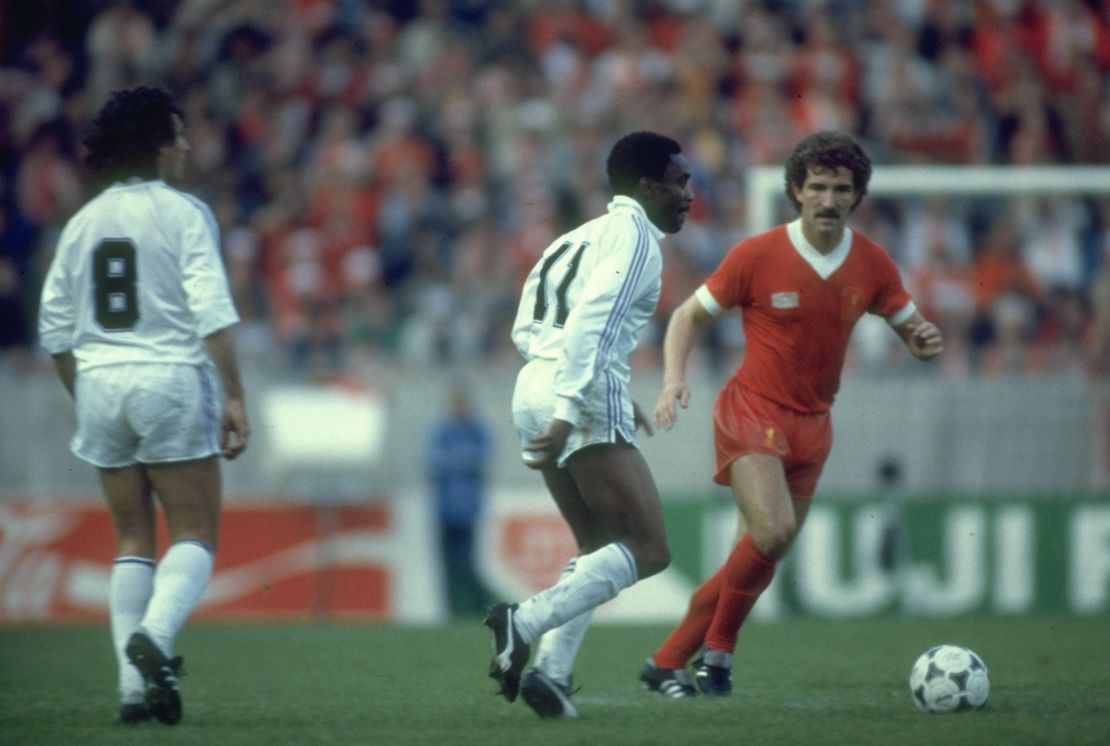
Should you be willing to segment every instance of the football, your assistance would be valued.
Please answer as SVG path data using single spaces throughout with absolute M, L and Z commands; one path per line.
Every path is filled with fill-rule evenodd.
M 920 710 L 931 713 L 955 712 L 978 709 L 984 706 L 988 698 L 990 685 L 987 667 L 979 656 L 968 648 L 952 644 L 942 644 L 931 648 L 919 656 L 912 667 L 909 678 L 909 686 L 914 703 Z

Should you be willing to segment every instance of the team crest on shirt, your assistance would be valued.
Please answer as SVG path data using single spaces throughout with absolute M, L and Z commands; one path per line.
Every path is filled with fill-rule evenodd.
M 800 304 L 800 297 L 798 292 L 794 291 L 787 292 L 776 292 L 771 294 L 771 304 L 772 308 L 781 309 L 789 309 L 798 308 Z
M 841 293 L 842 305 L 842 320 L 853 323 L 860 318 L 866 309 L 864 303 L 864 293 L 861 288 L 854 286 L 844 287 Z

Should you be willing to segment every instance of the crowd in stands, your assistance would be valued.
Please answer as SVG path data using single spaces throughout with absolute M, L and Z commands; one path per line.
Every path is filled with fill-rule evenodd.
M 729 247 L 748 233 L 746 175 L 752 165 L 779 166 L 799 138 L 816 129 L 840 128 L 860 138 L 877 164 L 1110 165 L 1110 3 L 1105 0 L 406 0 L 38 0 L 6 4 L 0 18 L 0 349 L 32 357 L 38 289 L 61 225 L 89 196 L 81 159 L 84 128 L 113 90 L 138 84 L 160 84 L 176 94 L 186 114 L 192 159 L 187 188 L 211 204 L 220 225 L 230 280 L 244 324 L 242 351 L 302 374 L 344 371 L 363 364 L 462 363 L 513 358 L 508 332 L 523 277 L 544 247 L 563 229 L 603 210 L 609 198 L 603 159 L 620 133 L 655 129 L 681 140 L 695 170 L 696 205 L 684 231 L 666 242 L 666 275 L 657 326 L 641 342 L 643 359 L 657 357 L 660 331 L 670 310 L 712 270 Z M 950 343 L 942 371 L 995 374 L 1052 372 L 1081 368 L 1099 273 L 1110 271 L 1110 193 L 1076 197 L 1041 194 L 1015 199 L 867 198 L 854 223 L 890 248 L 924 312 L 942 326 Z M 895 335 L 863 327 L 852 357 L 855 370 L 905 359 L 887 352 Z M 724 324 L 705 340 L 706 360 L 731 367 L 743 342 L 737 327 Z

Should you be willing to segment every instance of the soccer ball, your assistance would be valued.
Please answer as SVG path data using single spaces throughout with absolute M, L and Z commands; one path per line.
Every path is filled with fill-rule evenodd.
M 950 644 L 942 644 L 931 648 L 919 656 L 912 667 L 909 678 L 909 686 L 914 703 L 923 711 L 933 713 L 952 712 L 982 708 L 987 701 L 990 687 L 988 669 L 978 655 L 966 647 Z

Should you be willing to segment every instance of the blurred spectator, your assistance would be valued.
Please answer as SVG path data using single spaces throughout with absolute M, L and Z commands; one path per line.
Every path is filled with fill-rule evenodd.
M 0 255 L 0 353 L 8 351 L 20 351 L 28 347 L 31 341 L 30 321 L 26 311 L 26 302 L 20 293 L 19 272 L 15 263 L 8 257 Z
M 426 471 L 433 494 L 439 524 L 444 577 L 446 581 L 449 610 L 453 616 L 475 616 L 483 612 L 489 599 L 478 572 L 475 551 L 475 531 L 486 501 L 487 479 L 492 447 L 488 427 L 473 407 L 465 386 L 457 385 L 450 391 L 448 413 L 429 430 L 425 456 Z
M 724 250 L 748 232 L 744 184 L 750 166 L 778 163 L 797 138 L 817 128 L 840 127 L 867 142 L 881 163 L 1110 164 L 1110 5 L 1092 0 L 997 2 L 771 2 L 705 1 L 491 3 L 420 0 L 390 3 L 173 0 L 111 2 L 25 3 L 0 25 L 0 227 L 25 303 L 34 298 L 57 230 L 85 196 L 79 157 L 83 126 L 111 89 L 140 81 L 172 86 L 186 109 L 194 166 L 188 186 L 218 207 L 235 297 L 302 374 L 347 367 L 363 359 L 461 361 L 502 354 L 521 275 L 554 234 L 603 207 L 607 196 L 597 157 L 629 123 L 672 133 L 690 143 L 698 199 L 688 232 L 670 248 L 667 292 L 682 297 L 684 284 L 714 266 Z M 1089 318 L 1095 258 L 1092 217 L 1085 203 L 1071 197 L 1040 200 L 1045 209 L 1020 226 L 1028 267 L 1045 293 L 1030 313 L 1004 313 L 1010 321 L 1032 315 L 1033 331 L 1015 336 L 1015 344 L 1055 344 L 1076 311 Z M 977 227 L 952 200 L 930 198 L 855 216 L 879 222 L 904 269 L 943 289 L 929 274 L 994 274 L 973 255 Z M 969 345 L 980 350 L 999 326 L 980 302 L 980 323 L 969 326 Z M 706 336 L 714 361 L 743 343 Z M 933 251 L 942 234 L 946 257 Z
M 946 235 L 938 234 L 927 243 L 927 256 L 921 263 L 911 267 L 907 276 L 907 285 L 922 313 L 940 328 L 946 340 L 946 350 L 941 362 L 949 372 L 964 374 L 969 366 L 969 336 L 975 316 L 976 303 L 969 266 L 956 258 Z
M 941 195 L 930 195 L 920 199 L 912 199 L 904 202 L 901 220 L 900 264 L 908 271 L 937 262 L 939 248 L 945 263 L 966 267 L 972 259 L 971 234 L 966 217 L 955 200 Z
M 1090 216 L 1084 205 L 1076 200 L 1060 196 L 1026 198 L 1018 203 L 1015 210 L 1020 216 L 1025 258 L 1040 287 L 1068 292 L 1078 292 L 1085 283 L 1083 260 L 1082 238 L 1087 230 Z
M 1041 290 L 1024 259 L 1021 248 L 1021 236 L 1013 219 L 1001 214 L 992 221 L 984 238 L 984 244 L 972 267 L 972 280 L 976 303 L 977 315 L 972 333 L 972 361 L 976 369 L 995 373 L 1020 371 L 1026 362 L 1027 347 L 1026 341 L 1032 337 Z

